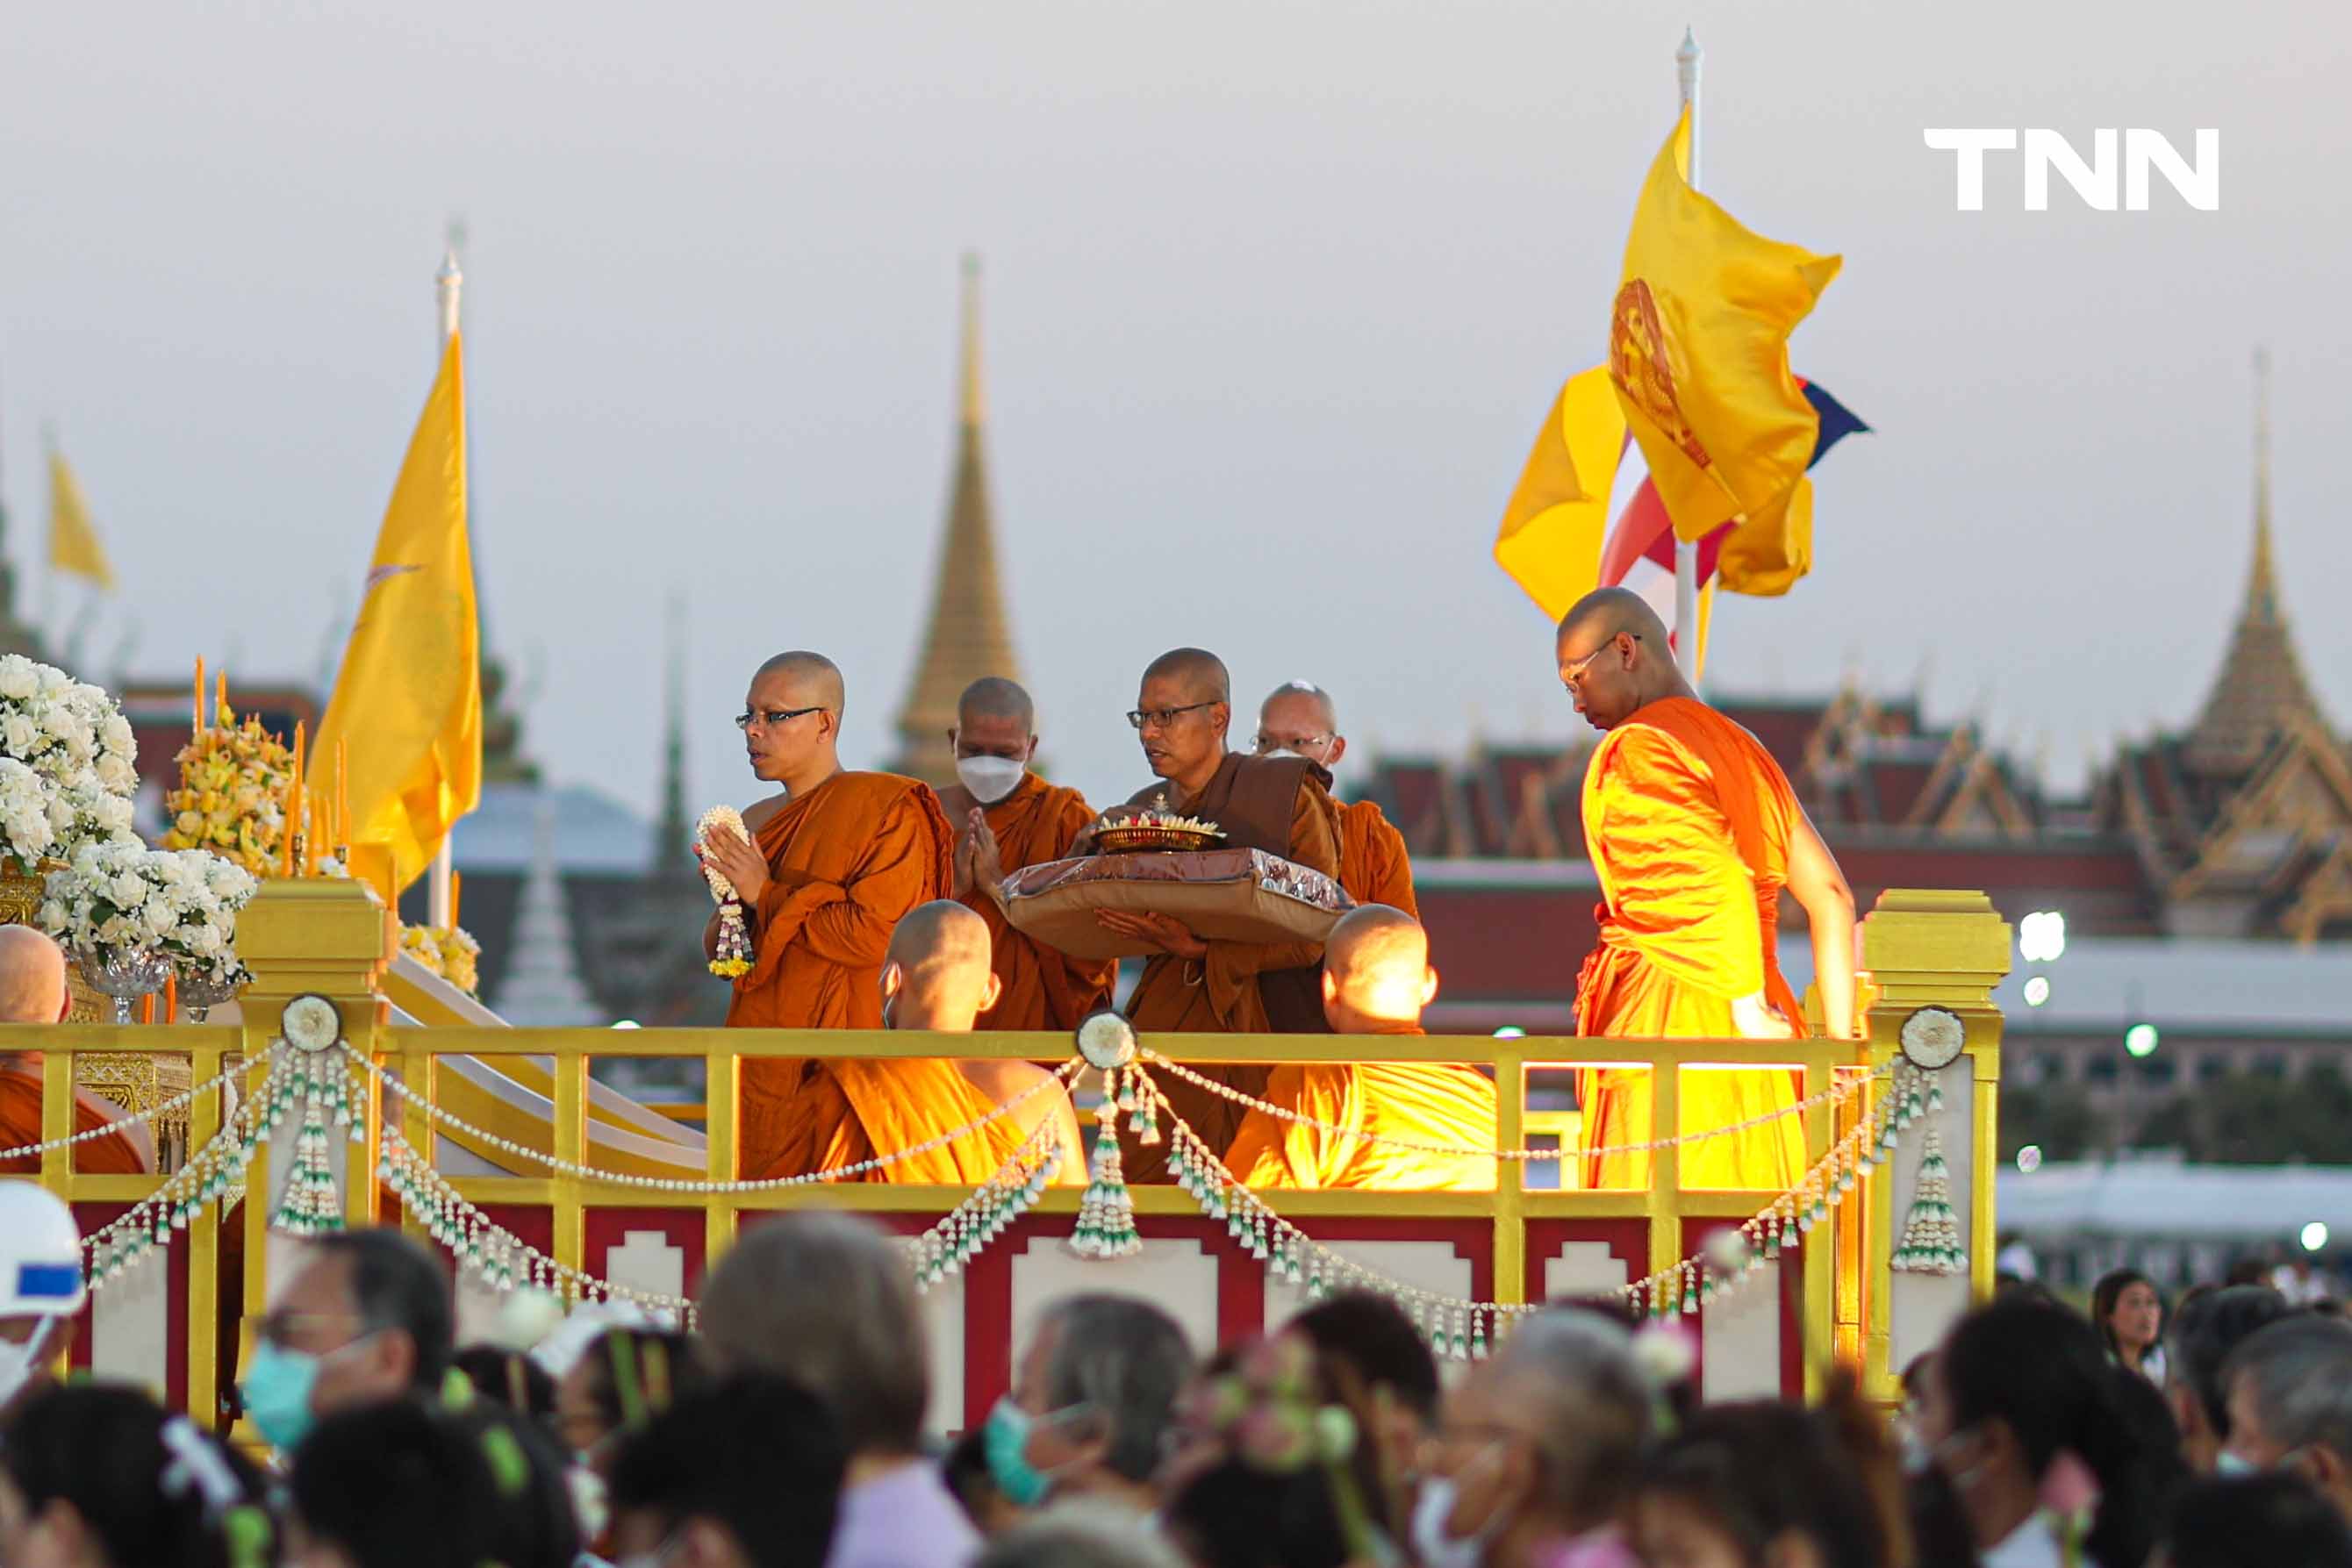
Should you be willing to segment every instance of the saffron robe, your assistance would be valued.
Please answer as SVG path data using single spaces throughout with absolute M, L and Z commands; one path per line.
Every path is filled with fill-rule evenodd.
M 1585 838 L 1606 903 L 1596 912 L 1601 939 L 1579 976 L 1578 1031 L 1583 1037 L 1737 1040 L 1731 1002 L 1760 991 L 1802 1033 L 1804 1016 L 1777 963 L 1777 909 L 1800 808 L 1782 769 L 1751 734 L 1700 703 L 1678 696 L 1647 705 L 1606 735 L 1588 766 L 1581 805 Z M 1804 1168 L 1801 1118 L 1792 1114 L 1744 1132 L 1684 1145 L 1679 1152 L 1682 1186 L 1785 1191 Z M 1695 1070 L 1682 1074 L 1679 1133 L 1705 1132 L 1794 1105 L 1802 1076 L 1787 1071 Z M 1653 1138 L 1650 1096 L 1641 1073 L 1597 1069 L 1578 1074 L 1584 1150 L 1644 1142 Z M 1646 1186 L 1648 1155 L 1586 1155 L 1580 1161 L 1586 1187 Z M 1769 1060 L 1777 1042 L 1753 1041 L 1747 1050 Z
M 731 1027 L 806 1030 L 882 1028 L 879 977 L 892 928 L 910 910 L 948 893 L 953 838 L 936 797 L 926 784 L 887 774 L 844 771 L 760 821 L 753 836 L 772 878 L 748 919 L 756 956 L 752 969 L 735 979 L 727 1022 Z M 983 1116 L 991 1104 L 949 1060 L 746 1059 L 740 1063 L 738 1166 L 743 1178 L 757 1179 L 832 1169 L 917 1145 Z M 977 1184 L 1000 1167 L 1021 1141 L 1009 1118 L 923 1155 L 858 1176 L 869 1181 Z
M 1359 1063 L 1286 1064 L 1274 1070 L 1264 1099 L 1329 1126 L 1346 1129 L 1344 1135 L 1253 1109 L 1245 1116 L 1223 1163 L 1248 1186 L 1256 1187 L 1356 1188 L 1389 1191 L 1491 1190 L 1496 1182 L 1495 1159 L 1404 1148 L 1364 1140 L 1364 1134 L 1475 1149 L 1496 1147 L 1496 1098 L 1494 1084 L 1476 1070 L 1459 1064 L 1369 1061 Z
M 28 1052 L 0 1061 L 0 1150 L 25 1147 L 42 1143 L 42 1056 Z M 143 1126 L 119 1130 L 71 1148 L 68 1168 L 82 1174 L 131 1175 L 151 1173 L 154 1168 L 152 1137 Z M 125 1111 L 110 1100 L 88 1091 L 76 1090 L 73 1131 L 79 1134 L 124 1117 Z M 0 1162 L 0 1176 L 38 1176 L 39 1157 L 28 1155 Z
M 1350 898 L 1359 904 L 1378 904 L 1394 907 L 1419 918 L 1410 862 L 1402 833 L 1386 818 L 1377 804 L 1364 800 L 1341 808 L 1340 869 L 1339 881 Z
M 995 900 L 975 887 L 961 899 L 988 924 L 992 944 L 992 967 L 1003 988 L 997 1004 L 976 1019 L 977 1030 L 1071 1032 L 1086 1016 L 1109 1004 L 1117 971 L 1116 961 L 1076 959 L 1013 928 Z M 1024 867 L 1065 858 L 1075 837 L 1096 819 L 1094 811 L 1076 789 L 1049 784 L 1028 773 L 1007 797 L 982 810 L 997 841 L 1005 875 Z M 945 794 L 959 832 L 972 803 L 967 791 L 954 788 Z
M 1211 940 L 1203 958 L 1190 961 L 1164 952 L 1150 957 L 1128 1005 L 1127 1014 L 1139 1032 L 1328 1032 L 1319 1000 L 1321 943 L 1252 944 Z M 1264 758 L 1228 753 L 1199 798 L 1181 806 L 1183 813 L 1219 823 L 1232 846 L 1260 849 L 1336 878 L 1339 871 L 1339 813 L 1320 767 L 1301 758 Z M 1227 1147 L 1244 1113 L 1242 1105 L 1162 1072 L 1155 1077 L 1174 1109 L 1213 1150 Z M 1123 1131 L 1124 1169 L 1130 1181 L 1166 1181 L 1167 1145 L 1141 1145 Z M 1264 1091 L 1271 1069 L 1258 1064 L 1195 1067 L 1204 1076 L 1255 1096 Z M 1163 782 L 1138 793 L 1129 804 L 1175 809 L 1170 787 Z

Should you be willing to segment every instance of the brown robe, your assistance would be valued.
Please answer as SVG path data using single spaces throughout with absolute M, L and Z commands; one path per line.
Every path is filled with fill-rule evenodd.
M 992 966 L 1003 988 L 997 1004 L 976 1019 L 977 1030 L 1069 1032 L 1087 1016 L 1108 1004 L 1117 973 L 1115 961 L 1076 959 L 1013 928 L 994 899 L 975 887 L 961 899 L 988 924 L 992 944 Z M 1095 814 L 1079 792 L 1027 774 L 1006 798 L 982 809 L 1000 847 L 1003 873 L 1066 857 L 1076 836 L 1094 821 Z M 944 793 L 959 831 L 972 803 L 966 790 L 953 789 Z

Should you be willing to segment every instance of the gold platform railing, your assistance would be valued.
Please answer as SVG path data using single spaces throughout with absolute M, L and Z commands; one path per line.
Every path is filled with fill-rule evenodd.
M 43 1142 L 71 1133 L 73 1057 L 93 1051 L 184 1055 L 198 1085 L 240 1058 L 243 1092 L 257 1092 L 288 1000 L 309 993 L 335 1003 L 348 1045 L 414 1092 L 398 1098 L 372 1078 L 362 1085 L 363 1139 L 344 1145 L 340 1187 L 347 1221 L 394 1221 L 376 1173 L 391 1115 L 408 1145 L 431 1159 L 439 1063 L 450 1057 L 550 1059 L 553 1108 L 544 1155 L 593 1170 L 587 1091 L 597 1060 L 688 1059 L 703 1068 L 704 1179 L 717 1184 L 737 1177 L 740 1064 L 758 1059 L 943 1057 L 1059 1061 L 1073 1053 L 1065 1036 L 393 1026 L 374 988 L 393 937 L 380 904 L 356 882 L 270 883 L 245 915 L 239 950 L 256 974 L 238 1027 L 18 1026 L 0 1028 L 0 1054 L 43 1051 Z M 1684 1071 L 1783 1066 L 1800 1071 L 1808 1101 L 1845 1082 L 1854 1089 L 1801 1111 L 1808 1166 L 1821 1159 L 1883 1093 L 1905 1022 L 1924 1008 L 1957 1015 L 1967 1031 L 1961 1063 L 1944 1073 L 1968 1152 L 1962 1208 L 1973 1295 L 1990 1291 L 2000 1018 L 1989 992 L 2007 967 L 2008 931 L 1979 894 L 1888 894 L 1864 926 L 1863 956 L 1869 967 L 1867 1040 L 1757 1042 L 1458 1037 L 1144 1036 L 1142 1045 L 1188 1065 L 1381 1061 L 1470 1062 L 1491 1074 L 1497 1087 L 1497 1149 L 1525 1145 L 1530 1071 L 1586 1064 L 1645 1070 L 1655 1128 L 1676 1128 Z M 1318 1218 L 1475 1220 L 1490 1228 L 1493 1300 L 1508 1305 L 1529 1299 L 1529 1227 L 1557 1221 L 1642 1222 L 1648 1270 L 1665 1270 L 1691 1254 L 1694 1223 L 1746 1221 L 1782 1196 L 1781 1192 L 1686 1189 L 1672 1144 L 1653 1153 L 1644 1187 L 1546 1190 L 1529 1186 L 1523 1161 L 1499 1160 L 1491 1190 L 1419 1193 L 1273 1189 L 1259 1196 L 1312 1237 Z M 964 1187 L 885 1184 L 804 1185 L 738 1193 L 609 1184 L 588 1173 L 449 1176 L 468 1203 L 546 1209 L 557 1264 L 586 1268 L 585 1218 L 591 1209 L 702 1208 L 707 1259 L 725 1251 L 743 1215 L 794 1207 L 940 1216 L 971 1195 Z M 1897 1292 L 1888 1267 L 1899 1218 L 1885 1170 L 1867 1178 L 1800 1248 L 1791 1287 L 1811 1386 L 1832 1356 L 1860 1366 L 1874 1394 L 1892 1390 Z M 247 1173 L 245 1203 L 205 1205 L 173 1242 L 187 1250 L 185 1397 L 192 1413 L 211 1419 L 222 1387 L 219 1271 L 225 1222 L 242 1233 L 242 1313 L 250 1321 L 269 1299 L 271 1159 L 278 1145 L 265 1142 Z M 37 1180 L 78 1206 L 133 1205 L 155 1192 L 163 1177 L 77 1174 L 67 1146 L 45 1151 Z M 1195 1201 L 1172 1186 L 1133 1187 L 1138 1218 L 1199 1215 Z M 223 1124 L 223 1097 L 202 1094 L 190 1109 L 191 1147 L 201 1147 Z M 1034 1212 L 1075 1214 L 1078 1190 L 1048 1188 Z

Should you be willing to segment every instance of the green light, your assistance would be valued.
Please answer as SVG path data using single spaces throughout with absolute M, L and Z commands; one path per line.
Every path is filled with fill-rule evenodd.
M 2156 1025 L 2143 1022 L 2132 1026 L 2125 1032 L 2124 1042 L 2126 1051 L 2135 1058 L 2145 1058 L 2152 1054 L 2158 1047 L 2160 1037 Z

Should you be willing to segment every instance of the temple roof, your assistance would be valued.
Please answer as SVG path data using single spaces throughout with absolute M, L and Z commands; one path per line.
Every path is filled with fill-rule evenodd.
M 891 768 L 940 786 L 954 781 L 953 761 L 945 736 L 955 722 L 957 701 L 969 683 L 986 674 L 1019 679 L 993 538 L 995 527 L 984 458 L 984 397 L 981 362 L 979 258 L 968 255 L 964 261 L 958 439 L 950 498 L 921 654 L 896 725 L 898 747 Z

